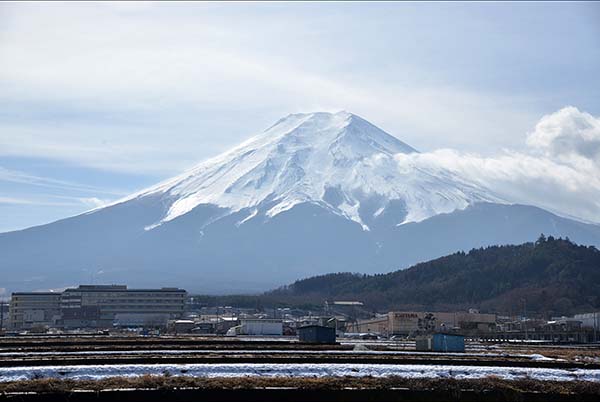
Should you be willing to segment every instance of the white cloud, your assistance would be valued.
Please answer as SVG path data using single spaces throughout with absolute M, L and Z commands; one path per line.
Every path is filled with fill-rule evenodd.
M 90 207 L 91 208 L 98 208 L 106 205 L 110 203 L 112 201 L 110 200 L 105 200 L 94 197 L 85 197 L 79 199 L 82 203 Z
M 527 144 L 540 150 L 550 156 L 571 162 L 575 159 L 583 158 L 600 165 L 600 120 L 589 114 L 581 111 L 574 107 L 570 106 L 564 108 L 557 112 L 543 117 L 536 126 L 534 131 L 527 137 Z
M 596 144 L 600 120 L 587 113 L 582 113 L 572 106 L 543 117 L 537 125 L 534 133 L 529 135 L 526 142 L 531 146 L 528 152 L 506 151 L 499 155 L 489 157 L 447 149 L 418 154 L 400 155 L 396 157 L 400 164 L 410 163 L 430 169 L 445 168 L 488 188 L 504 198 L 512 202 L 539 206 L 565 216 L 573 217 L 587 221 L 600 223 L 600 166 L 597 153 L 580 147 L 581 143 Z

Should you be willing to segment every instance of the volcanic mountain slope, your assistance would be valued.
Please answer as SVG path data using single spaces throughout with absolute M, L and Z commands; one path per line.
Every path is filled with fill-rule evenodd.
M 397 159 L 394 155 L 418 151 L 351 113 L 291 114 L 263 132 L 230 151 L 200 164 L 186 173 L 103 208 L 46 225 L 0 235 L 0 271 L 4 275 L 0 287 L 19 290 L 62 287 L 88 281 L 91 276 L 102 282 L 124 282 L 134 286 L 181 285 L 192 291 L 213 292 L 244 292 L 265 290 L 302 277 L 336 271 L 385 272 L 456 251 L 493 244 L 519 243 L 534 239 L 541 233 L 569 237 L 583 244 L 600 245 L 600 227 L 562 218 L 534 207 L 511 204 L 492 192 L 445 170 L 428 170 Z
M 357 116 L 344 112 L 335 114 L 321 113 L 289 115 L 261 134 L 247 141 L 229 152 L 203 163 L 181 175 L 140 193 L 136 197 L 159 195 L 168 208 L 164 216 L 149 229 L 183 215 L 202 204 L 210 204 L 225 208 L 231 213 L 246 209 L 248 214 L 240 224 L 260 214 L 270 218 L 303 203 L 315 203 L 337 215 L 358 223 L 365 230 L 369 230 L 368 222 L 385 212 L 392 205 L 401 206 L 403 214 L 397 224 L 419 221 L 440 213 L 462 209 L 474 202 L 483 201 L 496 202 L 500 199 L 446 171 L 427 172 L 408 165 L 399 170 L 394 154 L 416 152 L 416 150 Z

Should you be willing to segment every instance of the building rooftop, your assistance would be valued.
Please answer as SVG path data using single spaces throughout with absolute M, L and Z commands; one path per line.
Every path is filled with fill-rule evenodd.
M 78 289 L 93 290 L 125 290 L 127 289 L 127 285 L 80 285 L 76 288 Z
M 61 294 L 61 292 L 12 292 L 13 297 L 14 296 L 25 295 L 53 295 L 60 296 Z
M 358 301 L 333 301 L 332 304 L 337 305 L 357 306 L 362 306 L 363 304 L 362 302 Z
M 132 289 L 128 289 L 126 285 L 80 285 L 76 288 L 71 288 L 65 289 L 65 292 L 75 292 L 79 291 L 92 292 L 187 292 L 183 289 L 173 287 L 153 288 Z

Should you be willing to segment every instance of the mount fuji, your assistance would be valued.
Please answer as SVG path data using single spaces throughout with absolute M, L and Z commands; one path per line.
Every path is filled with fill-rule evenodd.
M 190 291 L 216 293 L 261 291 L 304 277 L 338 271 L 383 273 L 456 251 L 495 244 L 520 243 L 533 240 L 540 234 L 569 237 L 578 243 L 600 245 L 600 226 L 563 218 L 533 206 L 517 205 L 497 194 L 450 171 L 413 165 L 395 156 L 418 151 L 359 117 L 346 112 L 334 113 L 292 114 L 280 120 L 265 131 L 223 154 L 203 162 L 183 174 L 109 205 L 74 217 L 20 231 L 0 234 L 0 286 L 12 290 L 59 288 L 89 281 L 92 276 L 101 282 L 127 283 L 133 286 L 182 286 Z

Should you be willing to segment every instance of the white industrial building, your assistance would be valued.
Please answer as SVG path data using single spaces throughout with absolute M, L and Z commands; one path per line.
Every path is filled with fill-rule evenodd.
M 239 326 L 230 328 L 227 333 L 228 336 L 245 335 L 251 335 L 264 336 L 266 335 L 279 336 L 283 335 L 283 321 L 280 319 L 242 319 Z

